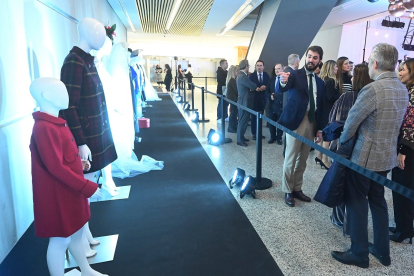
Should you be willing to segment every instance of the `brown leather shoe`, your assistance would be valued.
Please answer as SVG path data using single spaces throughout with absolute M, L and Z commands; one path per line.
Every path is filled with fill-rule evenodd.
M 295 205 L 295 201 L 292 195 L 292 193 L 286 193 L 285 196 L 285 203 L 290 207 L 294 207 Z
M 293 191 L 292 194 L 293 197 L 305 202 L 311 202 L 311 198 L 305 195 L 304 195 L 302 191 Z

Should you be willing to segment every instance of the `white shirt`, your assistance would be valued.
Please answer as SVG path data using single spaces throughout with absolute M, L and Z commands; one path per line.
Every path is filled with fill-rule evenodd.
M 261 79 L 261 84 L 263 84 L 263 72 L 261 73 L 257 72 L 257 77 L 260 82 Z M 261 74 L 261 78 L 260 76 Z

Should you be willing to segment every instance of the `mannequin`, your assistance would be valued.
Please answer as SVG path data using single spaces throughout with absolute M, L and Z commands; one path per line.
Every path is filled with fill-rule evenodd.
M 88 198 L 94 195 L 100 198 L 101 194 L 96 183 L 89 181 L 83 177 L 83 171 L 88 169 L 89 162 L 85 160 L 81 162 L 76 144 L 65 120 L 58 118 L 59 110 L 68 108 L 69 98 L 65 85 L 59 80 L 52 78 L 41 78 L 34 81 L 30 87 L 31 94 L 40 106 L 40 111 L 32 113 L 35 120 L 30 146 L 32 158 L 32 168 L 33 198 L 36 236 L 50 239 L 47 251 L 47 262 L 49 270 L 51 276 L 64 276 L 64 255 L 68 247 L 80 267 L 82 276 L 101 276 L 105 275 L 92 269 L 88 263 L 82 242 L 82 235 L 85 226 L 90 217 Z
M 158 92 L 155 90 L 146 74 L 143 66 L 145 63 L 145 61 L 142 57 L 138 62 L 138 67 L 142 72 L 143 75 L 145 79 L 145 85 L 144 89 L 145 91 L 146 101 L 158 101 L 162 100 L 162 99 L 158 97 Z
M 81 159 L 91 161 L 91 168 L 89 172 L 85 172 L 84 177 L 93 182 L 95 172 L 103 169 L 105 177 L 103 187 L 109 189 L 114 186 L 110 171 L 106 167 L 112 163 L 117 157 L 112 137 L 102 85 L 93 62 L 93 57 L 88 53 L 93 49 L 97 50 L 101 48 L 105 40 L 106 32 L 102 24 L 91 18 L 83 18 L 78 25 L 79 41 L 78 46 L 73 47 L 65 59 L 64 63 L 61 70 L 61 80 L 66 86 L 69 97 L 69 108 L 61 111 L 59 115 L 65 119 L 73 135 L 79 150 Z M 84 229 L 85 249 L 88 256 L 93 256 L 97 252 L 91 250 L 88 243 L 93 244 L 99 243 L 99 241 L 93 239 L 87 224 Z M 113 190 L 113 194 L 117 193 Z

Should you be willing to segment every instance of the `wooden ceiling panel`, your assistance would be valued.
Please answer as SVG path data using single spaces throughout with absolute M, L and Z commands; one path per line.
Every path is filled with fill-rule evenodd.
M 213 4 L 214 0 L 183 0 L 173 21 L 169 30 L 166 33 L 166 27 L 170 14 L 173 10 L 174 0 L 136 0 L 140 20 L 142 28 L 145 33 L 163 33 L 179 35 L 194 36 L 199 36 L 203 28 L 208 15 Z

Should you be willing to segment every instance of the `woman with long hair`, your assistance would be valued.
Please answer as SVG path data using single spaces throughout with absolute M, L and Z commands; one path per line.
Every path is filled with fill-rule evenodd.
M 228 72 L 226 80 L 226 86 L 227 90 L 226 97 L 230 100 L 236 102 L 237 102 L 238 98 L 238 93 L 236 81 L 236 77 L 238 73 L 237 66 L 231 65 L 228 71 Z M 228 128 L 228 132 L 233 133 L 237 133 L 237 123 L 238 125 L 237 119 L 238 109 L 236 105 L 230 104 L 230 112 Z
M 350 68 L 349 59 L 346 57 L 341 57 L 337 59 L 337 65 L 338 69 L 337 73 L 338 85 L 340 94 L 347 93 L 345 92 L 350 92 L 352 89 L 352 82 L 351 80 L 352 76 L 350 72 Z
M 172 76 L 171 69 L 169 64 L 165 64 L 165 70 L 164 68 L 165 75 L 166 73 L 164 80 L 164 84 L 166 85 L 166 89 L 168 93 L 170 91 L 170 87 L 172 80 Z
M 408 59 L 404 64 L 399 74 L 401 82 L 407 86 L 409 101 L 405 115 L 402 124 L 399 139 L 397 153 L 398 151 L 398 166 L 392 170 L 392 180 L 412 190 L 414 189 L 414 151 L 412 148 L 414 145 L 414 83 L 414 59 Z M 393 191 L 394 219 L 395 219 L 396 227 L 390 227 L 390 232 L 394 233 L 390 236 L 390 240 L 400 243 L 404 240 L 408 238 L 411 244 L 414 236 L 413 227 L 413 219 L 414 215 L 413 208 L 413 201 Z
M 333 106 L 329 116 L 329 122 L 336 121 L 340 123 L 344 124 L 348 116 L 349 111 L 354 104 L 357 98 L 358 94 L 362 89 L 365 86 L 373 81 L 369 75 L 369 70 L 367 65 L 363 64 L 357 64 L 354 69 L 354 74 L 352 80 L 352 91 L 342 94 Z M 332 213 L 331 220 L 333 224 L 339 227 L 343 227 L 344 223 L 345 213 L 345 204 L 343 204 L 334 208 Z M 337 140 L 331 142 L 331 150 L 336 150 L 337 144 Z M 346 229 L 344 229 L 344 233 L 346 233 Z
M 325 127 L 328 123 L 329 118 L 329 114 L 334 104 L 338 99 L 340 95 L 338 84 L 337 73 L 338 69 L 337 64 L 334 60 L 327 60 L 323 65 L 320 72 L 320 77 L 325 83 L 325 90 L 323 102 L 324 102 L 325 111 L 322 116 L 323 120 L 323 124 Z M 325 154 L 318 152 L 318 156 L 315 159 L 316 164 L 320 164 L 322 168 L 329 169 L 330 165 L 328 158 Z M 329 149 L 330 142 L 324 141 L 319 142 L 324 148 Z

